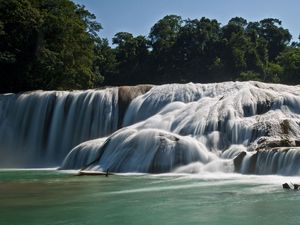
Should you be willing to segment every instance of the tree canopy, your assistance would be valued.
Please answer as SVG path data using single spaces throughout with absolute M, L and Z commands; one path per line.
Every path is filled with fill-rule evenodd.
M 13 0 L 7 1 L 1 0 L 0 5 L 0 55 L 1 81 L 1 91 L 15 91 L 37 89 L 76 89 L 93 87 L 93 85 L 101 76 L 93 71 L 94 52 L 95 44 L 98 40 L 97 32 L 102 26 L 95 21 L 95 16 L 86 10 L 84 7 L 76 5 L 72 2 L 67 0 Z
M 113 36 L 112 47 L 107 39 L 99 37 L 99 31 L 102 25 L 96 21 L 96 17 L 82 6 L 74 4 L 71 0 L 12 0 L 8 1 L 0 0 L 0 92 L 13 92 L 40 89 L 48 90 L 57 89 L 81 89 L 92 88 L 107 85 L 130 85 L 142 83 L 152 83 L 156 84 L 176 82 L 215 82 L 231 80 L 257 80 L 267 82 L 278 82 L 290 84 L 300 84 L 300 44 L 296 41 L 291 43 L 292 37 L 288 30 L 283 27 L 281 21 L 275 18 L 268 18 L 252 22 L 240 17 L 231 18 L 224 26 L 216 20 L 203 17 L 196 19 L 183 19 L 177 15 L 167 15 L 154 24 L 150 31 L 148 36 L 136 36 L 122 30 Z
M 147 83 L 194 82 L 216 82 L 232 80 L 257 80 L 267 82 L 279 82 L 293 84 L 300 83 L 296 78 L 300 76 L 299 69 L 299 42 L 291 42 L 292 37 L 288 30 L 282 27 L 281 21 L 275 18 L 267 18 L 259 21 L 249 22 L 245 18 L 237 17 L 230 19 L 228 23 L 223 26 L 216 20 L 203 17 L 198 19 L 184 19 L 176 15 L 168 15 L 156 22 L 151 29 L 148 37 L 142 37 L 144 45 L 136 45 L 136 37 L 126 32 L 117 33 L 113 41 L 115 48 L 111 48 L 117 57 L 115 75 L 105 75 L 104 83 L 111 85 L 110 76 L 114 80 L 113 84 L 118 85 L 126 84 Z M 144 53 L 139 55 L 139 51 Z

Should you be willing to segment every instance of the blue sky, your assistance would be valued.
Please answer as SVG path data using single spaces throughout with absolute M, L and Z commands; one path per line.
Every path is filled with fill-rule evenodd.
M 262 19 L 271 17 L 280 19 L 283 23 L 283 27 L 288 28 L 293 37 L 296 41 L 300 33 L 300 0 L 74 0 L 76 3 L 85 5 L 88 10 L 96 15 L 97 19 L 102 25 L 103 29 L 100 33 L 100 37 L 105 37 L 110 40 L 117 32 L 124 31 L 132 33 L 134 35 L 148 35 L 151 27 L 160 19 L 166 15 L 175 14 L 180 16 L 184 19 L 191 18 L 191 19 L 200 18 L 204 16 L 212 19 L 216 19 L 222 24 L 226 24 L 231 17 L 240 16 L 250 21 L 258 21 Z

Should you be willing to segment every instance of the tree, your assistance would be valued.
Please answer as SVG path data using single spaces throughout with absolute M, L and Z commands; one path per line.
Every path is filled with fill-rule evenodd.
M 115 50 L 111 48 L 107 39 L 98 39 L 95 46 L 94 50 L 95 56 L 93 63 L 93 70 L 95 74 L 96 74 L 98 78 L 99 79 L 94 82 L 95 86 L 101 86 L 103 83 L 108 84 L 112 84 L 115 77 L 114 76 L 118 73 L 117 68 L 117 63 Z
M 213 78 L 210 73 L 212 71 L 216 72 L 217 66 L 221 65 L 220 62 L 220 41 L 219 37 L 220 29 L 220 24 L 215 20 L 211 20 L 207 18 L 203 17 L 201 19 L 197 19 L 191 20 L 189 19 L 184 21 L 185 23 L 180 30 L 176 43 L 173 51 L 175 55 L 177 61 L 180 66 L 181 73 L 178 75 L 180 80 L 203 82 L 207 82 Z M 214 68 L 211 66 L 214 65 Z
M 283 52 L 281 53 L 277 59 L 278 63 L 283 69 L 282 75 L 281 76 L 281 80 L 286 83 L 291 84 L 299 84 L 300 82 L 300 49 L 298 48 L 288 48 Z
M 260 74 L 257 73 L 253 71 L 246 71 L 244 72 L 245 71 L 241 72 L 238 78 L 238 80 L 243 81 L 253 80 L 254 81 L 262 81 Z
M 174 15 L 167 15 L 156 23 L 151 29 L 149 36 L 151 44 L 153 51 L 158 53 L 169 48 L 176 42 L 177 36 L 181 28 L 181 26 L 183 22 L 180 16 Z
M 95 42 L 98 37 L 97 32 L 102 26 L 95 21 L 95 16 L 87 11 L 83 6 L 76 5 L 72 2 L 68 0 L 12 0 L 10 1 L 1 1 L 0 8 L 1 33 L 0 54 L 0 69 L 7 75 L 1 78 L 1 91 L 16 91 L 38 89 L 77 89 L 93 87 L 95 81 L 99 80 L 99 78 L 93 69 L 94 51 Z
M 96 17 L 82 6 L 74 4 L 71 0 L 12 0 L 8 1 L 0 0 L 0 92 L 17 91 L 23 91 L 37 89 L 76 89 L 91 88 L 103 85 L 132 85 L 142 83 L 198 82 L 217 82 L 229 80 L 258 80 L 269 82 L 299 83 L 299 42 L 290 43 L 291 35 L 288 30 L 281 26 L 281 20 L 269 18 L 256 22 L 249 22 L 241 17 L 235 17 L 229 20 L 228 24 L 221 26 L 218 21 L 205 18 L 183 20 L 179 15 L 167 15 L 154 24 L 150 31 L 149 36 L 135 36 L 127 32 L 118 32 L 112 40 L 113 46 L 110 46 L 107 39 L 102 39 L 97 35 L 102 26 L 96 21 Z
M 222 36 L 226 43 L 225 47 L 224 56 L 226 68 L 227 73 L 232 73 L 231 79 L 240 79 L 238 80 L 250 79 L 251 77 L 256 80 L 264 80 L 266 71 L 266 67 L 268 63 L 268 56 L 267 41 L 258 35 L 258 29 L 259 23 L 254 22 L 247 23 L 247 21 L 240 17 L 236 17 L 231 19 L 227 25 L 222 28 Z
M 290 41 L 292 37 L 288 30 L 281 27 L 281 21 L 277 19 L 272 18 L 268 18 L 260 21 L 259 22 L 251 23 L 248 26 L 248 30 L 255 30 L 260 38 L 262 38 L 266 41 L 267 45 L 268 52 L 269 58 L 270 61 L 274 61 L 277 56 L 286 48 Z
M 34 58 L 36 54 L 36 46 L 39 24 L 41 20 L 41 16 L 38 10 L 34 9 L 29 1 L 25 0 L 13 0 L 11 1 L 0 1 L 0 27 L 1 33 L 0 38 L 0 68 L 1 72 L 0 85 L 0 91 L 8 91 L 21 90 L 28 85 L 27 74 L 31 67 L 31 62 Z
M 180 16 L 174 15 L 168 15 L 161 19 L 151 28 L 149 36 L 150 42 L 150 47 L 152 48 L 151 55 L 151 69 L 153 72 L 154 83 L 163 83 L 167 81 L 174 81 L 170 75 L 171 74 L 176 75 L 172 72 L 176 72 L 180 71 L 176 67 L 177 63 L 174 57 L 173 47 L 177 40 L 183 22 Z
M 116 45 L 115 51 L 116 57 L 118 63 L 117 68 L 119 74 L 114 76 L 114 81 L 109 80 L 115 84 L 137 84 L 143 82 L 147 82 L 147 71 L 146 66 L 148 62 L 149 50 L 148 51 L 149 46 L 148 41 L 144 36 L 133 37 L 133 35 L 127 32 L 119 32 L 114 36 L 113 40 L 113 44 Z
M 276 63 L 268 63 L 268 64 L 265 71 L 265 76 L 263 80 L 263 81 L 268 82 L 277 83 L 282 82 L 282 77 L 284 70 L 282 66 Z

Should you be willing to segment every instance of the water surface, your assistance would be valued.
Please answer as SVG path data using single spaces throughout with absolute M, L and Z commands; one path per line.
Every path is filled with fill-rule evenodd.
M 300 191 L 285 191 L 280 187 L 283 182 L 300 182 L 300 177 L 258 176 L 249 176 L 233 174 L 222 174 L 210 173 L 199 175 L 143 175 L 133 174 L 129 175 L 99 176 L 74 176 L 74 174 L 50 170 L 0 170 L 0 224 L 7 225 L 84 225 L 155 224 L 189 224 L 222 225 L 261 224 L 265 225 L 288 224 L 299 224 L 300 218 Z

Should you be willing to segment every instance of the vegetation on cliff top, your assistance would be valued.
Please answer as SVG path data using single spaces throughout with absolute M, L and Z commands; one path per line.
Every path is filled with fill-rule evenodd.
M 96 21 L 96 17 L 82 6 L 74 4 L 71 0 L 12 0 L 8 1 L 0 0 L 0 92 L 13 92 L 40 89 L 48 90 L 57 89 L 82 89 L 98 87 L 104 85 L 130 85 L 142 83 L 152 83 L 156 84 L 176 82 L 217 82 L 231 80 L 258 80 L 266 82 L 278 82 L 290 84 L 300 84 L 300 42 L 291 42 L 292 37 L 288 30 L 281 26 L 281 21 L 275 18 L 269 18 L 254 22 L 249 22 L 243 18 L 239 17 L 232 18 L 227 24 L 222 25 L 216 20 L 203 17 L 198 19 L 184 19 L 176 15 L 167 15 L 152 26 L 148 36 L 134 36 L 127 32 L 118 32 L 113 39 L 113 48 L 106 39 L 99 37 L 98 32 L 101 28 L 101 24 Z

